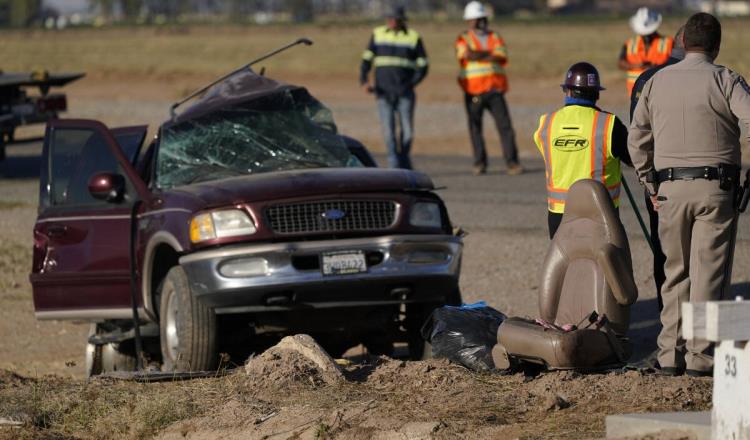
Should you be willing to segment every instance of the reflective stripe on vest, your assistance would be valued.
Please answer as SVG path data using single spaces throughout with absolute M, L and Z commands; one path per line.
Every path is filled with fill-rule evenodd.
M 647 62 L 657 66 L 666 63 L 671 54 L 673 43 L 673 39 L 669 37 L 660 36 L 652 40 L 648 48 L 646 47 L 644 39 L 641 35 L 631 38 L 626 41 L 626 61 L 631 64 L 642 64 Z M 642 68 L 632 69 L 627 71 L 626 81 L 628 90 L 629 97 L 633 87 L 639 75 L 646 70 Z
M 504 75 L 505 71 L 502 67 L 494 63 L 490 66 L 475 67 L 468 69 L 462 69 L 459 77 L 462 79 L 469 79 L 480 78 L 497 74 L 500 75 Z
M 371 61 L 375 67 L 399 67 L 409 69 L 415 69 L 427 66 L 429 61 L 424 57 L 416 57 L 416 51 L 419 40 L 419 34 L 410 28 L 405 31 L 395 31 L 391 30 L 386 26 L 381 26 L 374 29 L 373 34 L 373 43 L 376 51 L 366 50 L 362 53 L 362 58 L 367 61 Z
M 405 58 L 392 56 L 375 56 L 372 64 L 376 67 L 387 67 L 387 66 L 408 68 L 409 69 L 415 69 L 417 65 L 416 62 Z
M 544 157 L 546 174 L 548 197 L 548 209 L 552 212 L 563 214 L 568 191 L 571 185 L 581 179 L 590 178 L 601 182 L 606 186 L 615 205 L 619 206 L 621 175 L 619 160 L 611 154 L 611 136 L 614 123 L 614 115 L 588 107 L 576 106 L 568 106 L 558 111 L 541 117 L 539 129 L 534 134 L 535 143 Z
M 508 89 L 507 79 L 503 63 L 492 61 L 472 61 L 465 59 L 466 50 L 491 52 L 494 56 L 507 57 L 507 52 L 503 40 L 496 33 L 492 32 L 480 39 L 473 31 L 468 31 L 458 37 L 455 46 L 460 68 L 458 81 L 463 90 L 470 95 L 478 95 L 493 90 L 504 92 Z

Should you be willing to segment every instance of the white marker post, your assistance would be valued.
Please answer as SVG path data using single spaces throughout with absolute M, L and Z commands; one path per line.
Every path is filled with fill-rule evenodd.
M 703 339 L 717 343 L 714 355 L 714 373 L 712 423 L 712 440 L 750 440 L 750 342 L 750 301 L 745 301 L 739 296 L 736 301 L 722 301 L 698 303 L 686 303 L 682 305 L 683 319 L 682 326 L 685 339 Z

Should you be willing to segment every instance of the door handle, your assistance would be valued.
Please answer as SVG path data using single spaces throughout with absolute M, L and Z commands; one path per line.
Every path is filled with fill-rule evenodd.
M 52 225 L 48 227 L 47 232 L 48 237 L 53 238 L 58 238 L 63 236 L 67 234 L 68 227 L 64 225 Z

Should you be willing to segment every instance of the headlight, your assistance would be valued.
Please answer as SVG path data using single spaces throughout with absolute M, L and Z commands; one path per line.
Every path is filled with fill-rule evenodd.
M 439 204 L 428 202 L 421 202 L 415 204 L 412 209 L 410 217 L 410 225 L 420 227 L 441 228 L 442 226 L 442 219 Z
M 268 272 L 268 261 L 262 258 L 238 258 L 227 261 L 220 266 L 219 271 L 224 277 L 250 277 L 266 275 Z
M 219 238 L 253 234 L 257 231 L 255 224 L 245 212 L 237 209 L 230 209 L 228 210 L 221 210 L 197 215 L 191 220 L 190 229 L 190 238 L 193 243 Z

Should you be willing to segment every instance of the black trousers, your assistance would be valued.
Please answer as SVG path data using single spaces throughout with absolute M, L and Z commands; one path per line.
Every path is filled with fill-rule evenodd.
M 653 274 L 656 287 L 658 307 L 660 311 L 663 309 L 663 301 L 661 293 L 662 287 L 665 281 L 665 269 L 666 257 L 663 251 L 659 235 L 659 226 L 658 213 L 654 209 L 650 198 L 647 192 L 645 192 L 645 201 L 649 217 L 650 231 L 650 235 L 654 251 L 653 266 Z
M 492 115 L 500 135 L 504 158 L 507 165 L 513 165 L 518 163 L 518 156 L 515 135 L 504 94 L 496 90 L 479 95 L 473 95 L 465 94 L 465 103 L 468 119 L 469 129 L 474 155 L 474 166 L 487 167 L 487 156 L 483 134 L 483 114 L 485 109 L 489 110 Z
M 548 210 L 548 223 L 549 237 L 551 241 L 555 234 L 561 223 L 562 218 L 564 214 L 554 213 Z

